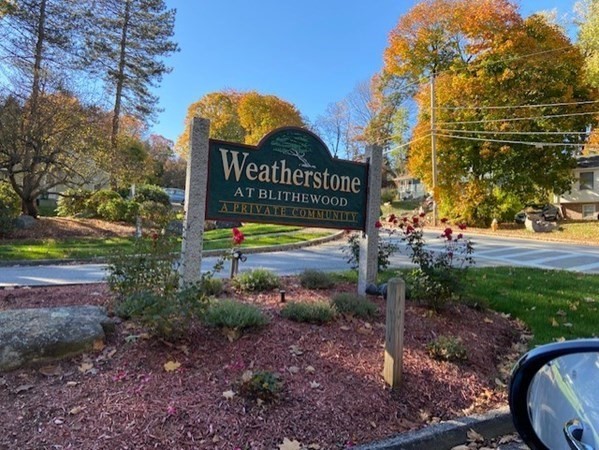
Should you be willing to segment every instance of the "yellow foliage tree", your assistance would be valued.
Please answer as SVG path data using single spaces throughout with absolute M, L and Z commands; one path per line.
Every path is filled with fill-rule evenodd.
M 242 143 L 255 144 L 266 134 L 273 129 L 282 126 L 303 126 L 304 123 L 299 112 L 294 105 L 271 95 L 262 95 L 254 91 L 248 92 L 240 92 L 232 90 L 227 90 L 207 94 L 189 106 L 185 120 L 184 130 L 176 142 L 175 149 L 181 156 L 186 156 L 189 149 L 189 126 L 193 117 L 203 117 L 210 120 L 210 138 Z

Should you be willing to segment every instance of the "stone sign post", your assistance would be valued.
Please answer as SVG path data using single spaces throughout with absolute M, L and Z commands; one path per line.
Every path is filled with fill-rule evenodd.
M 206 199 L 208 171 L 208 158 L 210 121 L 204 118 L 192 118 L 190 134 L 190 149 L 187 166 L 185 198 L 184 206 L 185 214 L 183 229 L 180 266 L 179 271 L 181 276 L 180 283 L 182 287 L 201 280 L 201 266 Z
M 371 283 L 375 283 L 378 269 L 378 230 L 375 225 L 380 215 L 380 203 L 382 171 L 382 149 L 377 146 L 369 146 L 366 150 L 366 156 L 369 163 L 367 194 L 367 206 L 365 228 L 360 241 L 358 288 L 358 294 L 365 295 L 366 286 Z

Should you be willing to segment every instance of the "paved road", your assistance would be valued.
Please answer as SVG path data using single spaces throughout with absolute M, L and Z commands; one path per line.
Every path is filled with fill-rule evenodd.
M 588 273 L 599 273 L 599 247 L 501 238 L 480 235 L 472 237 L 475 244 L 475 259 L 477 266 L 523 266 L 547 269 L 560 269 Z M 305 269 L 314 269 L 336 271 L 350 268 L 342 251 L 343 242 L 338 241 L 297 250 L 248 255 L 247 262 L 240 265 L 240 271 L 261 267 L 274 271 L 281 275 L 297 274 Z M 104 276 L 104 265 L 94 264 L 5 267 L 0 268 L 0 287 L 12 286 L 43 285 L 99 282 Z M 409 265 L 404 246 L 401 251 L 392 256 L 391 263 L 394 268 Z M 426 235 L 432 249 L 440 248 L 441 241 L 435 238 L 434 232 Z M 202 269 L 206 271 L 212 268 L 217 258 L 211 257 L 203 260 Z M 220 275 L 227 276 L 228 267 Z

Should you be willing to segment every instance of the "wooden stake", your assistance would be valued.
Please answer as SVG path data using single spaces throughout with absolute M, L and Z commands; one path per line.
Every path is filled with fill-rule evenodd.
M 386 333 L 383 374 L 385 382 L 393 388 L 399 387 L 402 381 L 403 359 L 404 333 L 405 299 L 405 282 L 399 278 L 391 278 L 388 283 L 388 290 L 386 312 Z

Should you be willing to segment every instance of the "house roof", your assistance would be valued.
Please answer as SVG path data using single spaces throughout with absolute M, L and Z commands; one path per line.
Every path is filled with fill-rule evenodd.
M 592 155 L 594 156 L 582 157 L 577 158 L 577 168 L 592 168 L 599 167 L 599 155 Z

